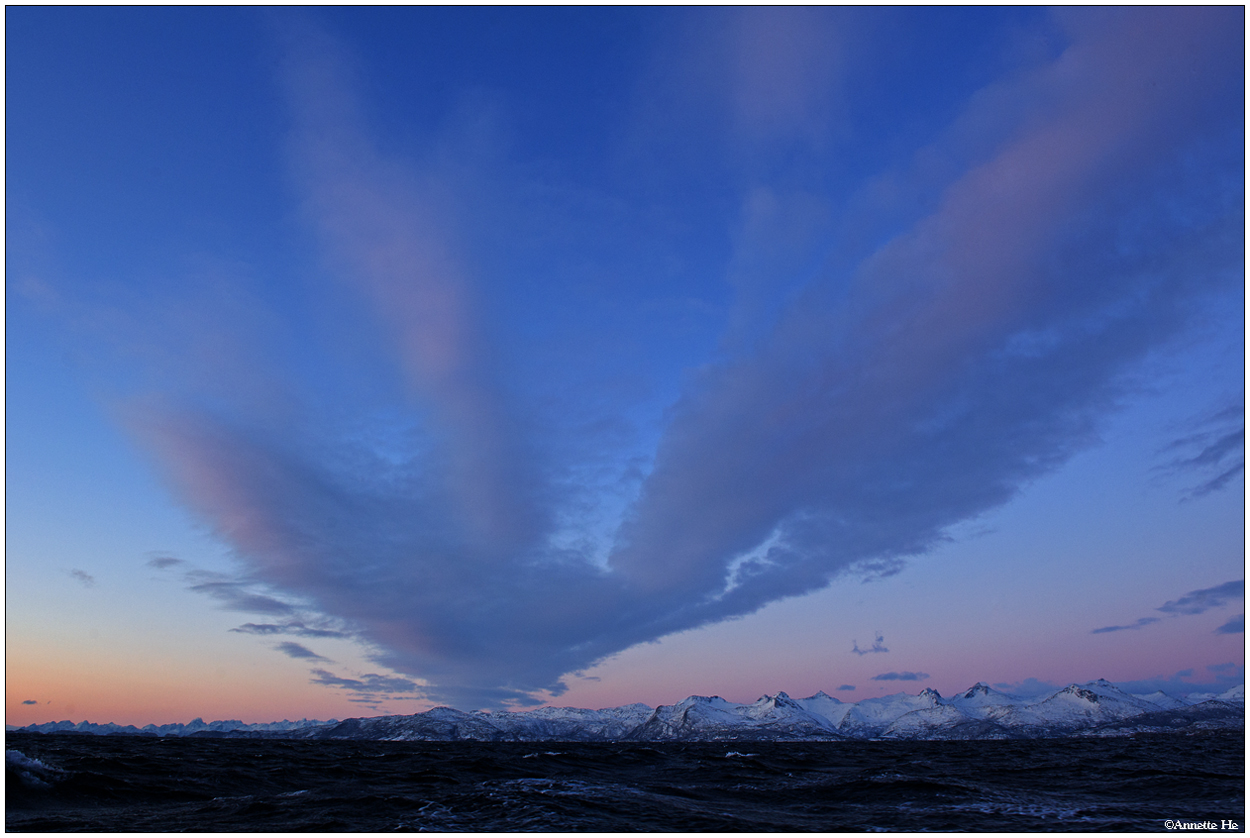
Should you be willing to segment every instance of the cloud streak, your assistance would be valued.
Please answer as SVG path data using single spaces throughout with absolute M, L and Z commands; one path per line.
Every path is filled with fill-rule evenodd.
M 901 672 L 889 672 L 873 676 L 871 680 L 878 681 L 916 681 L 925 680 L 930 677 L 928 673 L 918 672 L 905 671 Z
M 315 683 L 370 694 L 415 691 L 464 706 L 495 705 L 563 691 L 562 678 L 635 644 L 754 611 L 768 603 L 819 589 L 844 574 L 890 574 L 944 540 L 947 528 L 999 506 L 1096 439 L 1100 420 L 1132 393 L 1134 366 L 1184 328 L 1199 302 L 1241 282 L 1241 196 L 1212 203 L 1207 187 L 1239 172 L 1240 162 L 1212 154 L 1205 142 L 1232 124 L 1220 108 L 1231 71 L 1241 67 L 1240 29 L 1226 9 L 1154 9 L 1065 16 L 1068 47 L 1052 61 L 1001 82 L 967 104 L 960 131 L 925 152 L 964 160 L 927 216 L 881 221 L 895 232 L 850 267 L 825 267 L 790 299 L 735 318 L 768 324 L 691 371 L 637 490 L 608 541 L 568 529 L 578 519 L 576 471 L 550 455 L 501 373 L 499 358 L 516 348 L 497 345 L 483 313 L 455 159 L 393 160 L 372 144 L 337 46 L 313 30 L 287 30 L 286 86 L 296 127 L 292 144 L 297 182 L 335 271 L 370 310 L 406 379 L 398 405 L 419 429 L 389 447 L 364 445 L 258 411 L 213 412 L 191 404 L 143 405 L 131 424 L 155 453 L 179 493 L 235 551 L 248 579 L 353 627 L 381 664 L 420 681 L 376 675 L 349 680 L 315 669 Z M 785 15 L 763 30 L 769 43 L 742 48 L 736 113 L 751 120 L 753 153 L 785 160 L 786 138 L 821 132 L 806 95 L 769 104 L 761 50 L 782 50 L 804 30 Z M 203 577 L 191 587 L 233 609 L 284 618 L 239 632 L 301 634 L 293 606 L 232 579 Z M 780 74 L 824 78 L 833 72 L 806 47 Z M 918 680 L 927 674 L 881 674 L 874 680 Z
M 1175 600 L 1170 601 L 1155 609 L 1164 613 L 1182 615 L 1196 615 L 1217 607 L 1223 607 L 1231 600 L 1244 598 L 1244 580 L 1234 580 L 1215 587 L 1193 591 Z
M 1214 587 L 1192 591 L 1175 600 L 1171 600 L 1155 609 L 1172 617 L 1199 615 L 1211 609 L 1226 606 L 1231 600 L 1244 599 L 1244 580 L 1234 580 Z M 1131 624 L 1104 627 L 1092 630 L 1093 634 L 1109 633 L 1127 630 L 1136 630 L 1148 625 L 1160 622 L 1161 618 L 1150 616 L 1140 618 Z M 1245 629 L 1239 627 L 1241 618 L 1237 617 L 1217 629 L 1215 633 L 1236 633 Z

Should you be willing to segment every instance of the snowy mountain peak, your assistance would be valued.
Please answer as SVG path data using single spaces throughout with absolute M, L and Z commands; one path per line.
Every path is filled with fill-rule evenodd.
M 941 701 L 942 697 L 938 691 L 932 688 L 926 688 L 919 693 L 919 697 L 928 698 L 937 701 Z

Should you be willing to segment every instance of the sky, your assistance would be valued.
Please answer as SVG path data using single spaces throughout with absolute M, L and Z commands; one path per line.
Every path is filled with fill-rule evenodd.
M 827 693 L 848 701 L 932 687 L 947 696 L 981 681 L 1024 696 L 1102 677 L 1140 691 L 1215 692 L 1244 681 L 1244 9 L 1209 8 L 250 9 L 244 8 L 6 8 L 6 723 L 346 718 L 426 710 L 674 703 L 693 693 L 749 702 L 766 693 Z

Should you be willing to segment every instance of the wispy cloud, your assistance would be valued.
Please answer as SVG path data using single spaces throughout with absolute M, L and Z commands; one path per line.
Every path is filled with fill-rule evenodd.
M 1092 634 L 1107 633 L 1129 630 L 1136 630 L 1153 623 L 1159 622 L 1161 618 L 1151 617 L 1144 617 L 1131 624 L 1127 625 L 1116 625 L 1099 628 L 1092 630 Z
M 147 563 L 150 566 L 159 569 L 166 569 L 184 564 L 183 560 L 169 556 L 157 556 L 150 559 Z
M 275 646 L 277 650 L 291 658 L 322 661 L 328 661 L 330 660 L 297 643 L 288 641 L 280 643 Z
M 310 627 L 299 621 L 291 621 L 284 623 L 247 623 L 229 630 L 232 632 L 259 635 L 286 635 L 315 638 L 346 638 L 352 636 L 347 632 L 331 629 Z
M 23 700 L 22 703 L 24 705 L 37 705 L 39 702 L 35 700 Z
M 417 684 L 410 680 L 373 673 L 361 675 L 360 678 L 349 678 L 341 677 L 322 669 L 315 669 L 310 672 L 315 676 L 312 682 L 359 693 L 379 694 L 410 693 L 418 689 Z
M 1184 328 L 1207 295 L 1241 288 L 1242 196 L 1208 186 L 1242 178 L 1241 155 L 1221 156 L 1208 138 L 1241 127 L 1222 105 L 1242 73 L 1240 12 L 1224 9 L 1162 8 L 1060 16 L 1068 46 L 1053 60 L 1007 78 L 970 100 L 951 132 L 922 153 L 951 161 L 948 180 L 924 213 L 880 211 L 873 251 L 830 262 L 782 299 L 743 302 L 724 353 L 692 369 L 652 456 L 603 478 L 562 458 L 502 372 L 513 347 L 490 328 L 473 248 L 473 220 L 497 196 L 467 188 L 474 142 L 447 143 L 424 159 L 396 160 L 372 142 L 340 47 L 318 32 L 293 26 L 287 33 L 286 87 L 293 114 L 296 179 L 335 272 L 372 313 L 367 338 L 385 345 L 407 388 L 388 405 L 412 425 L 376 445 L 290 412 L 195 398 L 139 405 L 131 424 L 160 459 L 181 495 L 233 549 L 250 581 L 203 577 L 191 586 L 232 609 L 295 618 L 288 596 L 353 628 L 384 665 L 422 680 L 426 694 L 462 705 L 496 704 L 564 690 L 563 678 L 634 644 L 757 610 L 767 603 L 813 591 L 846 574 L 889 573 L 941 542 L 950 527 L 1000 505 L 1096 439 L 1101 421 L 1132 392 L 1135 365 Z M 743 48 L 730 100 L 760 128 L 751 153 L 784 174 L 792 139 L 823 135 L 819 95 L 768 99 L 792 77 L 827 92 L 837 69 L 805 41 L 808 11 L 747 13 L 763 42 Z M 615 479 L 637 490 L 615 522 L 583 524 L 583 493 Z M 349 680 L 316 669 L 317 683 L 359 691 L 416 690 L 417 682 L 374 675 Z M 811 213 L 761 206 L 761 220 L 834 214 L 810 195 Z
M 1244 427 L 1244 404 L 1239 402 L 1209 413 L 1192 423 L 1191 431 L 1168 445 L 1162 450 L 1171 457 L 1169 461 L 1156 469 L 1171 474 L 1182 474 L 1201 477 L 1203 482 L 1189 489 L 1183 496 L 1183 500 L 1195 500 L 1222 489 L 1237 476 L 1244 473 L 1245 432 Z
M 836 691 L 853 691 L 857 688 L 853 685 L 843 684 L 838 687 Z
M 224 609 L 235 611 L 279 615 L 291 614 L 296 610 L 292 605 L 267 595 L 255 592 L 247 583 L 228 578 L 222 575 L 205 571 L 193 571 L 187 575 L 193 580 L 188 589 L 195 592 L 205 594 L 219 601 Z
M 86 572 L 79 569 L 73 569 L 68 572 L 70 576 L 79 582 L 85 587 L 94 587 L 96 583 L 95 578 Z
M 1229 634 L 1244 633 L 1244 614 L 1239 614 L 1217 628 L 1214 632 L 1222 634 Z
M 1235 580 L 1210 588 L 1192 591 L 1175 600 L 1171 600 L 1160 606 L 1156 610 L 1175 617 L 1201 614 L 1213 608 L 1224 607 L 1232 600 L 1244 599 L 1244 580 Z M 1107 633 L 1128 630 L 1136 630 L 1148 625 L 1161 622 L 1161 617 L 1141 617 L 1132 624 L 1108 626 L 1092 630 L 1092 634 Z M 1235 618 L 1216 630 L 1217 633 L 1235 633 L 1242 630 L 1236 627 L 1240 618 Z
M 1230 600 L 1244 599 L 1244 580 L 1235 580 L 1211 588 L 1195 590 L 1175 600 L 1169 601 L 1155 610 L 1171 614 L 1196 615 L 1213 608 L 1225 606 Z
M 883 635 L 877 634 L 871 647 L 862 650 L 858 645 L 857 641 L 853 641 L 853 645 L 852 652 L 860 656 L 873 653 L 886 653 L 890 650 L 883 645 L 884 640 Z
M 929 674 L 921 672 L 902 671 L 904 672 L 889 672 L 873 676 L 871 680 L 878 681 L 917 681 L 929 679 Z

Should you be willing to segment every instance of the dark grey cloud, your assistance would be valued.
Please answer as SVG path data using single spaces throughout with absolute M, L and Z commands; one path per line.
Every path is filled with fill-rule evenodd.
M 95 577 L 79 569 L 73 569 L 68 571 L 69 575 L 81 583 L 85 587 L 93 587 L 96 583 Z
M 877 681 L 918 681 L 927 679 L 930 677 L 927 673 L 904 671 L 902 672 L 889 672 L 873 676 L 872 680 Z
M 297 620 L 281 623 L 247 623 L 228 630 L 232 632 L 259 635 L 285 635 L 316 638 L 347 638 L 352 636 L 350 633 L 332 629 L 310 627 Z
M 165 569 L 185 564 L 181 559 L 169 556 L 157 556 L 150 559 L 147 563 L 150 566 L 159 569 Z
M 1244 633 L 1244 614 L 1239 614 L 1220 626 L 1215 631 L 1216 633 L 1227 634 Z
M 843 684 L 838 687 L 836 691 L 853 691 L 857 688 L 853 685 Z
M 418 686 L 410 680 L 373 673 L 362 675 L 357 679 L 341 677 L 322 669 L 315 669 L 310 672 L 315 676 L 311 682 L 335 687 L 354 692 L 375 694 L 410 693 L 418 690 Z
M 329 662 L 329 659 L 317 654 L 303 645 L 293 642 L 288 641 L 277 644 L 274 648 L 291 658 L 324 661 Z
M 944 541 L 950 528 L 1010 501 L 1022 488 L 1096 442 L 1104 419 L 1135 393 L 1138 365 L 1194 325 L 1204 305 L 1242 295 L 1244 221 L 1240 140 L 1244 53 L 1240 9 L 1155 8 L 1064 16 L 1065 51 L 971 98 L 957 124 L 916 157 L 958 161 L 932 200 L 876 210 L 873 237 L 833 236 L 817 242 L 819 253 L 842 241 L 805 286 L 747 312 L 755 339 L 732 341 L 710 364 L 694 364 L 641 480 L 624 479 L 641 453 L 624 444 L 610 456 L 594 452 L 606 433 L 559 440 L 541 430 L 548 414 L 517 402 L 501 381 L 511 346 L 494 342 L 455 244 L 473 237 L 448 225 L 475 214 L 447 196 L 488 206 L 497 194 L 460 188 L 456 167 L 413 170 L 380 154 L 360 127 L 358 109 L 323 37 L 294 34 L 288 64 L 299 181 L 338 270 L 372 310 L 407 387 L 394 410 L 421 416 L 382 446 L 363 444 L 357 428 L 239 404 L 208 411 L 197 398 L 136 407 L 131 424 L 157 455 L 183 499 L 234 549 L 247 581 L 204 577 L 191 587 L 234 609 L 293 619 L 297 609 L 266 592 L 287 596 L 358 631 L 379 664 L 422 680 L 430 696 L 462 706 L 487 706 L 563 692 L 564 678 L 637 643 L 749 613 L 849 575 L 889 575 Z M 318 684 L 385 693 L 386 675 L 345 679 L 317 669 Z M 1188 456 L 1216 465 L 1229 462 L 1233 444 L 1215 438 Z M 597 520 L 587 499 L 617 478 L 621 488 Z
M 881 634 L 877 634 L 872 645 L 866 649 L 861 649 L 858 645 L 857 641 L 853 641 L 853 645 L 852 652 L 860 656 L 872 653 L 886 653 L 890 650 L 883 645 L 884 638 Z
M 1194 615 L 1203 613 L 1209 609 L 1224 606 L 1231 600 L 1244 599 L 1244 580 L 1234 580 L 1215 587 L 1193 591 L 1176 600 L 1170 601 L 1155 609 L 1165 613 L 1181 615 Z
M 22 703 L 24 705 L 37 705 L 39 702 L 35 700 L 23 700 Z
M 1127 625 L 1114 625 L 1095 629 L 1090 632 L 1094 634 L 1107 633 L 1128 630 L 1136 630 L 1153 623 L 1159 622 L 1161 618 L 1151 617 L 1143 617 L 1131 624 Z

